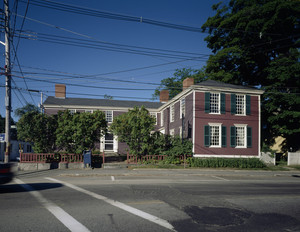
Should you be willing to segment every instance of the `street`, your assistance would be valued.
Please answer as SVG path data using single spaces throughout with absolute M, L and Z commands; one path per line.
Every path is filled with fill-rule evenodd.
M 300 171 L 283 172 L 230 170 L 190 169 L 183 170 L 141 169 L 130 170 L 126 169 L 91 169 L 89 170 L 55 170 L 18 172 L 13 182 L 0 186 L 0 231 L 150 231 L 261 231 L 300 231 Z

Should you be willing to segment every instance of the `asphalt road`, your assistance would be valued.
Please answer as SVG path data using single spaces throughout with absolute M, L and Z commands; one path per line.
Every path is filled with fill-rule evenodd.
M 129 231 L 133 232 L 150 231 L 252 231 L 300 231 L 300 172 L 295 171 L 285 172 L 278 172 L 219 170 L 116 170 L 95 169 L 93 170 L 57 170 L 22 172 L 18 172 L 15 181 L 4 185 L 0 185 L 0 231 Z

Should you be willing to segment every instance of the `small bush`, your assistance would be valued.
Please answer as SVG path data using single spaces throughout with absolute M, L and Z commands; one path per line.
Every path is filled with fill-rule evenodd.
M 190 167 L 196 167 L 215 168 L 265 168 L 266 166 L 264 163 L 257 158 L 196 158 L 192 157 L 194 158 L 188 158 L 187 161 Z

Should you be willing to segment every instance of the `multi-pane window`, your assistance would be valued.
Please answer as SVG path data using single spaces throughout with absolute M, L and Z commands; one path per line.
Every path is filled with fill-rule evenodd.
M 251 96 L 249 95 L 245 95 L 231 94 L 231 114 L 240 115 L 251 115 Z
M 155 125 L 157 125 L 157 113 L 153 112 L 150 112 L 150 116 L 154 117 L 155 119 Z
M 241 115 L 245 115 L 245 95 L 236 95 L 236 114 Z
M 71 115 L 72 113 L 72 115 L 76 113 L 76 109 L 70 109 L 69 111 Z
M 165 125 L 164 124 L 164 112 L 162 110 L 161 115 L 161 126 Z
M 173 136 L 175 135 L 175 130 L 173 129 L 170 130 L 170 135 Z
M 174 104 L 170 106 L 170 122 L 174 122 L 175 114 L 175 109 Z
M 218 93 L 210 93 L 210 113 L 220 113 L 220 94 Z
M 113 118 L 112 111 L 105 111 L 106 119 L 107 122 L 109 123 L 113 121 Z
M 213 147 L 220 147 L 220 143 L 221 137 L 220 128 L 221 126 L 217 125 L 219 126 L 210 126 L 210 146 Z
M 252 127 L 242 124 L 237 124 L 233 126 L 232 126 L 230 130 L 230 141 L 231 147 L 240 148 L 251 148 L 252 146 Z
M 93 110 L 85 110 L 85 112 L 89 113 L 93 113 Z
M 185 116 L 185 98 L 184 98 L 180 100 L 180 118 L 182 118 L 182 116 Z
M 245 126 L 237 126 L 235 127 L 236 131 L 236 147 L 245 147 L 246 143 L 246 138 L 245 134 L 246 134 Z
M 220 123 L 209 123 L 209 125 L 205 125 L 204 128 L 204 145 L 207 147 L 218 148 L 222 147 L 226 147 L 227 143 L 227 137 L 226 139 L 227 134 L 226 130 L 226 126 L 222 126 L 222 124 Z

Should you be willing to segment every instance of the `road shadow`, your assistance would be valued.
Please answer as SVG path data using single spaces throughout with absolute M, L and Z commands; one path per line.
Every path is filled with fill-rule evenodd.
M 11 184 L 0 185 L 0 194 L 9 193 L 27 192 L 29 191 L 24 188 L 19 184 L 13 184 L 15 183 Z M 51 189 L 62 187 L 64 185 L 57 183 L 26 183 L 26 185 L 30 185 L 33 189 L 32 191 L 39 191 Z
M 288 215 L 281 214 L 275 213 L 256 213 L 241 209 L 236 209 L 221 207 L 206 207 L 200 208 L 195 206 L 184 207 L 184 211 L 192 218 L 183 220 L 176 221 L 170 222 L 174 227 L 176 231 L 181 232 L 185 231 L 188 232 L 205 231 L 224 232 L 238 232 L 242 231 L 255 232 L 259 231 L 270 232 L 295 231 L 300 231 L 300 221 L 295 218 Z

